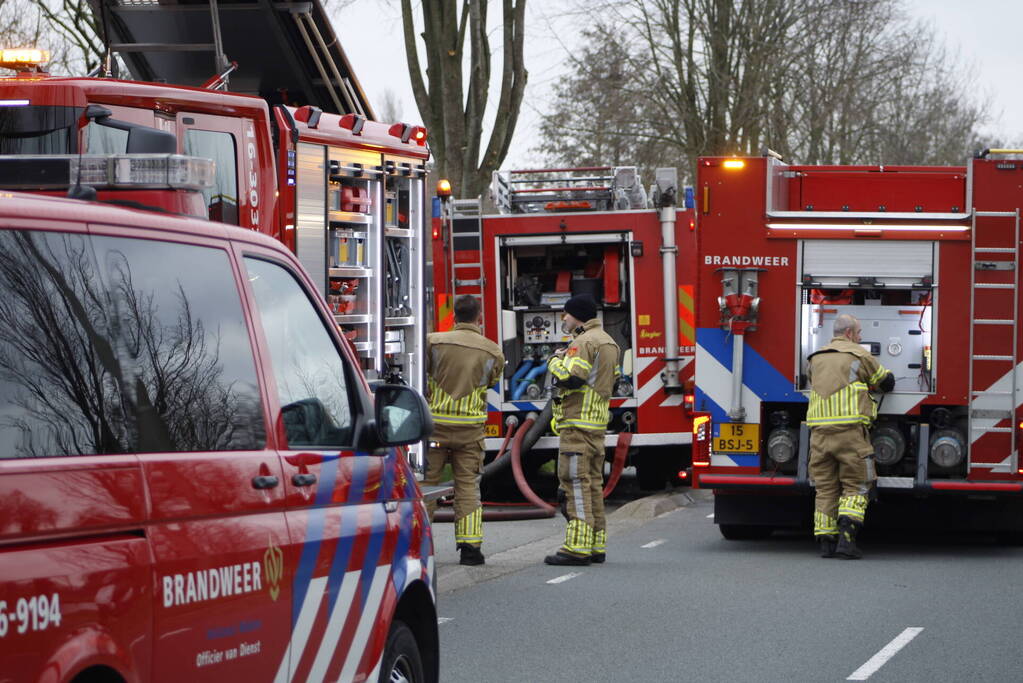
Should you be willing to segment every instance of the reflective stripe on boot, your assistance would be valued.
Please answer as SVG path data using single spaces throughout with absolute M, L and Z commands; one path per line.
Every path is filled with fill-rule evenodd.
M 455 538 L 456 546 L 463 544 L 477 546 L 481 545 L 483 539 L 482 530 L 482 507 L 478 507 L 467 515 L 455 521 Z
M 566 538 L 564 543 L 558 551 L 579 557 L 589 557 L 592 551 L 593 539 L 594 533 L 592 527 L 581 520 L 576 519 L 569 521 L 566 529 Z

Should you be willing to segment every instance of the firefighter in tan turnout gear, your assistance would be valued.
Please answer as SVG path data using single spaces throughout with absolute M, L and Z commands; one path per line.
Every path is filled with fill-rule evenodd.
M 834 326 L 834 337 L 830 343 L 809 357 L 809 376 L 811 384 L 807 421 L 811 431 L 810 444 L 809 474 L 816 487 L 814 533 L 823 557 L 859 558 L 862 554 L 855 543 L 856 535 L 863 525 L 869 494 L 875 478 L 872 447 L 868 430 L 875 418 L 877 408 L 870 391 L 891 392 L 896 380 L 861 344 L 861 326 L 855 317 L 844 314 L 837 317 Z
M 596 302 L 588 295 L 578 295 L 569 299 L 564 306 L 563 329 L 574 336 L 568 348 L 559 350 L 547 363 L 558 392 L 554 399 L 552 426 L 560 438 L 558 464 L 559 484 L 567 520 L 565 543 L 555 553 L 546 557 L 545 563 L 555 565 L 585 565 L 604 562 L 606 557 L 606 524 L 603 495 L 604 437 L 609 418 L 609 401 L 618 370 L 620 349 L 611 336 L 605 332 L 596 316 Z
M 460 563 L 466 565 L 484 565 L 482 550 L 482 510 L 479 485 L 484 454 L 484 425 L 486 418 L 486 390 L 500 380 L 504 370 L 505 359 L 498 345 L 482 335 L 479 326 L 480 302 L 472 295 L 462 295 L 454 303 L 455 326 L 451 331 L 428 334 L 426 352 L 428 401 L 435 425 L 427 456 L 426 484 L 440 484 L 444 464 L 450 462 L 453 470 L 454 494 L 455 541 L 460 554 Z M 434 502 L 430 507 L 431 520 L 436 507 Z

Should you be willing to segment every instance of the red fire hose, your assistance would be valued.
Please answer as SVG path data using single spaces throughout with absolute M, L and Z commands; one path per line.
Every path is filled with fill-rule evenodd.
M 536 418 L 529 416 L 516 430 L 512 441 L 511 462 L 514 477 L 517 487 L 524 498 L 535 506 L 533 509 L 517 510 L 483 510 L 483 521 L 504 521 L 546 518 L 554 516 L 556 509 L 537 495 L 528 484 L 522 469 L 522 443 L 527 433 L 533 425 Z M 603 497 L 607 498 L 614 489 L 619 481 L 632 440 L 632 432 L 620 432 L 616 446 L 610 476 L 603 489 Z M 438 510 L 433 517 L 435 522 L 454 522 L 454 510 Z M 513 429 L 509 429 L 501 448 L 492 464 L 502 457 Z

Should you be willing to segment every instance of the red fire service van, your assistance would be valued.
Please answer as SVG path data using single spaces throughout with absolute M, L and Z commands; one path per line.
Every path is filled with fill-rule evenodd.
M 437 681 L 438 649 L 430 523 L 403 445 L 419 441 L 432 427 L 423 397 L 408 387 L 378 383 L 372 395 L 357 354 L 341 335 L 322 297 L 291 251 L 267 235 L 220 223 L 63 198 L 9 193 L 0 195 L 0 681 Z M 178 163 L 175 192 L 201 188 L 203 163 Z M 120 168 L 124 173 L 149 172 L 155 161 Z

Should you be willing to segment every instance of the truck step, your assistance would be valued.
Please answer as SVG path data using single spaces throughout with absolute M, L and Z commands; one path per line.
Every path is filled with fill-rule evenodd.
M 1013 414 L 1011 410 L 985 409 L 975 409 L 971 411 L 971 416 L 975 418 L 988 419 L 996 419 L 1000 420 L 1005 419 L 1010 419 Z

